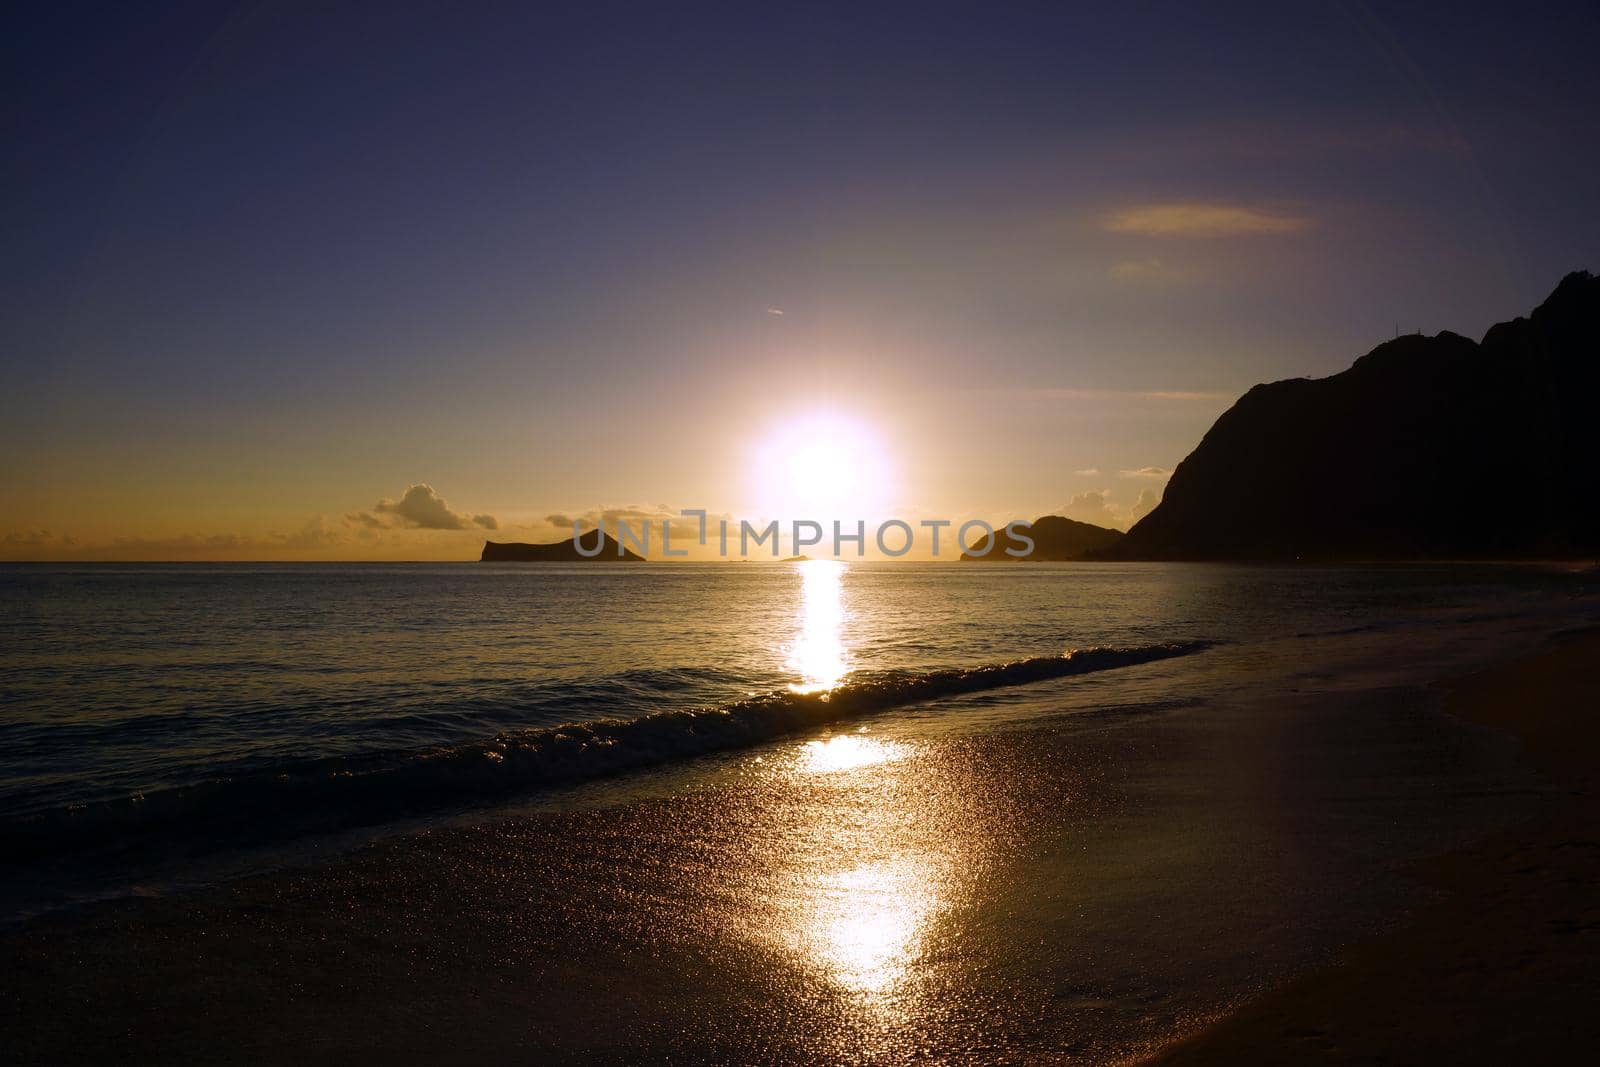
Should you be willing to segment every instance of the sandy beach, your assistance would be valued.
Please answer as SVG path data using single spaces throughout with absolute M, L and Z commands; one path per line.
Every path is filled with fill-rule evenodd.
M 1162 1064 L 1319 1063 L 1456 1063 L 1557 1062 L 1600 1041 L 1600 1021 L 1593 1008 L 1600 999 L 1600 803 L 1595 794 L 1595 757 L 1600 748 L 1600 722 L 1595 715 L 1600 687 L 1600 632 L 1567 636 L 1531 657 L 1450 682 L 1445 706 L 1451 714 L 1517 736 L 1530 760 L 1557 785 L 1532 818 L 1455 851 L 1412 864 L 1408 872 L 1436 892 L 1394 929 L 1352 948 L 1333 966 L 1276 991 L 1158 1058 Z

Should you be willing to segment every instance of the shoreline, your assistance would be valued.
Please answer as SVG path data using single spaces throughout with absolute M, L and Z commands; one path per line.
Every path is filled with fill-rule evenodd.
M 1600 801 L 1595 791 L 1594 755 L 1600 746 L 1600 722 L 1591 713 L 1600 685 L 1600 629 L 1588 628 L 1552 637 L 1540 651 L 1436 684 L 1446 691 L 1442 709 L 1464 722 L 1493 729 L 1518 739 L 1524 758 L 1554 785 L 1532 816 L 1441 855 L 1411 862 L 1402 869 L 1434 895 L 1391 930 L 1357 943 L 1327 966 L 1279 987 L 1157 1053 L 1150 1062 L 1163 1065 L 1278 1063 L 1454 1063 L 1556 1062 L 1600 1041 L 1600 1022 L 1592 1008 L 1600 999 Z

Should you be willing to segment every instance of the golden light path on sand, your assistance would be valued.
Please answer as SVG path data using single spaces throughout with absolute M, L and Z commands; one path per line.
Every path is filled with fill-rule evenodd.
M 936 910 L 937 898 L 929 889 L 929 864 L 906 852 L 843 867 L 833 858 L 845 850 L 825 849 L 826 860 L 801 881 L 800 889 L 804 902 L 795 934 L 803 950 L 815 958 L 837 984 L 859 993 L 881 993 L 894 987 L 914 960 L 931 914 Z M 856 733 L 809 741 L 801 747 L 796 769 L 803 774 L 834 774 L 853 771 L 897 761 L 911 750 L 903 743 L 874 739 Z M 879 808 L 886 819 L 895 813 Z
M 951 906 L 955 856 L 929 838 L 941 815 L 929 809 L 930 795 L 910 781 L 917 747 L 853 732 L 797 744 L 792 757 L 775 772 L 793 782 L 807 800 L 792 812 L 799 818 L 787 831 L 788 860 L 756 906 L 752 930 L 853 1008 L 857 1021 L 890 1026 L 906 1019 L 916 1003 L 924 956 L 933 943 L 937 918 Z
M 832 736 L 824 740 L 807 741 L 800 749 L 800 770 L 811 773 L 828 773 L 853 769 L 898 759 L 909 751 L 909 747 L 902 743 L 884 741 L 866 737 L 859 733 Z
M 859 994 L 880 994 L 894 990 L 917 960 L 930 917 L 935 913 L 939 899 L 927 879 L 928 870 L 913 857 L 904 856 L 819 875 L 808 888 L 811 907 L 801 927 L 802 942 L 841 987 Z

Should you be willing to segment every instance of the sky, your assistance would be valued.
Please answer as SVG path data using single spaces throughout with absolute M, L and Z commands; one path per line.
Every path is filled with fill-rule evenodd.
M 749 517 L 1010 519 L 1053 513 L 1124 528 L 1157 502 L 1167 475 L 1233 400 L 1258 381 L 1335 373 L 1397 331 L 1481 333 L 1535 306 L 1569 270 L 1600 268 L 1594 176 L 1600 169 L 1600 11 L 1591 4 L 725 4 L 66 4 L 13 13 L 4 48 L 0 363 L 0 559 L 474 559 L 483 539 L 558 541 L 576 519 L 674 515 L 682 508 Z

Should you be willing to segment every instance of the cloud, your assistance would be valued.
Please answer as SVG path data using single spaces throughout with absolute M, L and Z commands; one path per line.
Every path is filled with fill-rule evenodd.
M 1140 398 L 1159 400 L 1192 401 L 1218 401 L 1235 399 L 1235 394 L 1226 392 L 1206 391 L 1151 391 L 1137 394 Z
M 1109 528 L 1126 529 L 1156 506 L 1160 500 L 1159 494 L 1153 489 L 1145 488 L 1139 494 L 1135 502 L 1127 507 L 1118 506 L 1108 489 L 1094 490 L 1075 495 L 1060 511 L 1062 515 L 1075 520 Z
M 356 511 L 340 517 L 312 516 L 301 525 L 284 530 L 177 533 L 146 536 L 130 535 L 83 539 L 39 529 L 29 529 L 0 532 L 0 559 L 26 560 L 141 561 L 193 560 L 291 560 L 388 557 L 405 559 L 448 558 L 452 552 L 466 555 L 459 538 L 439 538 L 420 526 L 404 523 L 400 517 Z M 457 516 L 465 524 L 458 529 L 477 528 L 498 520 L 489 515 Z
M 554 513 L 546 516 L 545 521 L 562 532 L 563 536 L 570 538 L 575 522 L 588 531 L 603 522 L 608 532 L 614 535 L 619 522 L 626 522 L 636 531 L 646 524 L 659 534 L 660 524 L 664 521 L 670 523 L 675 543 L 692 537 L 698 543 L 699 521 L 697 517 L 680 515 L 681 509 L 664 504 L 594 508 L 581 513 Z M 707 514 L 708 537 L 715 537 L 716 524 L 719 519 L 735 521 L 730 514 Z
M 785 315 L 785 313 L 783 309 L 776 306 L 769 306 L 766 310 L 767 315 L 781 317 Z
M 549 513 L 541 521 L 518 527 L 530 537 L 539 540 L 562 540 L 573 537 L 575 523 L 582 532 L 590 531 L 603 522 L 608 537 L 619 537 L 618 523 L 627 523 L 631 538 L 648 537 L 647 555 L 658 557 L 663 547 L 661 532 L 663 521 L 670 527 L 670 544 L 674 554 L 683 549 L 700 558 L 717 550 L 719 520 L 728 522 L 731 529 L 731 544 L 737 549 L 739 519 L 730 513 L 708 513 L 706 517 L 706 547 L 699 543 L 700 521 L 696 516 L 682 516 L 679 507 L 666 504 L 636 504 L 624 506 L 609 506 Z
M 1081 476 L 1089 476 L 1087 477 L 1097 476 L 1102 472 L 1097 468 L 1087 468 L 1073 471 L 1075 474 Z
M 1109 277 L 1119 281 L 1134 282 L 1179 281 L 1189 277 L 1189 272 L 1183 268 L 1171 265 L 1159 258 L 1150 257 L 1141 259 L 1125 260 L 1114 263 L 1108 270 Z
M 292 532 L 184 534 L 157 537 L 119 536 L 107 541 L 81 542 L 76 538 L 40 530 L 9 533 L 0 538 L 0 558 L 78 560 L 219 560 L 297 558 L 352 544 L 348 531 L 329 524 L 325 518 L 317 515 Z
M 0 546 L 10 549 L 22 548 L 69 547 L 76 545 L 76 539 L 68 535 L 58 536 L 47 530 L 36 529 L 32 530 L 7 532 L 0 540 Z
M 290 550 L 304 550 L 340 544 L 347 540 L 344 533 L 328 524 L 324 517 L 319 515 L 310 520 L 297 531 L 287 534 L 271 533 L 265 539 L 268 544 Z
M 1312 220 L 1305 216 L 1269 209 L 1223 204 L 1187 202 L 1169 202 L 1135 206 L 1114 212 L 1103 220 L 1103 228 L 1111 232 L 1160 237 L 1213 238 L 1296 234 L 1311 228 Z M 1143 267 L 1130 267 L 1136 277 L 1141 269 L 1148 271 L 1151 260 L 1146 260 Z
M 461 530 L 476 527 L 492 530 L 500 529 L 500 525 L 495 516 L 483 513 L 470 515 L 451 510 L 444 499 L 427 483 L 418 483 L 410 486 L 398 501 L 383 499 L 374 506 L 371 512 L 352 512 L 345 516 L 347 522 L 371 529 L 402 527 L 435 530 Z
M 1123 399 L 1169 401 L 1201 401 L 1211 403 L 1235 400 L 1239 394 L 1233 392 L 1211 391 L 1098 389 L 1058 386 L 999 387 L 986 385 L 977 387 L 960 386 L 959 391 L 965 394 L 977 393 L 1021 401 L 1111 400 Z
M 1103 491 L 1088 491 L 1074 496 L 1062 510 L 1062 514 L 1069 518 L 1102 526 L 1115 526 L 1120 524 L 1110 504 L 1108 495 Z
M 120 558 L 189 558 L 214 554 L 231 555 L 248 550 L 253 544 L 251 538 L 238 533 L 222 533 L 209 535 L 187 534 L 164 538 L 116 537 L 110 542 L 109 551 Z
M 1119 471 L 1119 475 L 1123 477 L 1154 478 L 1167 478 L 1171 472 L 1164 468 L 1153 466 L 1148 466 L 1131 470 L 1126 469 Z

